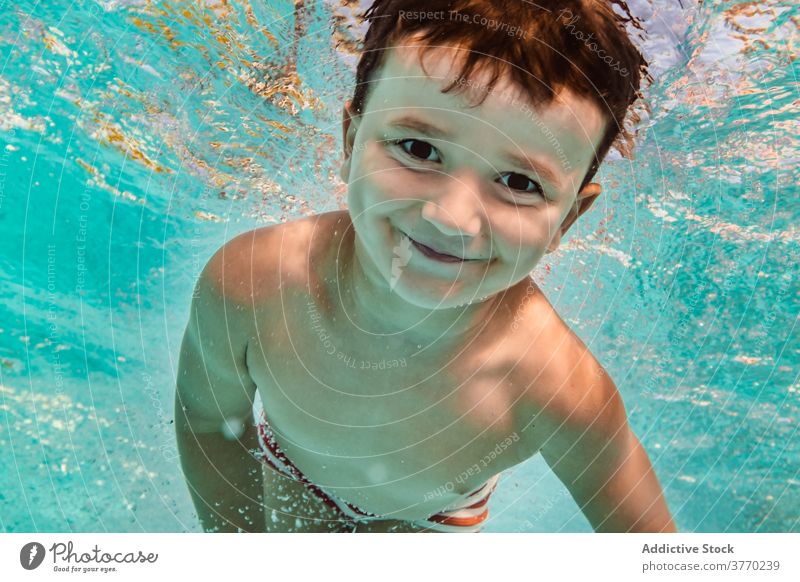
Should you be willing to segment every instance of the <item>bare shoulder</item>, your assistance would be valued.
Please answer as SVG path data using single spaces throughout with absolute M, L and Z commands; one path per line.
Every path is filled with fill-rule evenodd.
M 283 225 L 274 225 L 255 229 L 239 234 L 219 247 L 208 261 L 201 277 L 201 281 L 227 302 L 237 305 L 251 304 L 257 296 L 269 291 L 269 278 L 265 276 L 271 269 L 270 254 L 263 250 L 270 247 L 270 242 L 277 238 Z
M 349 224 L 344 212 L 331 212 L 255 229 L 239 234 L 220 247 L 208 262 L 204 274 L 206 281 L 225 301 L 241 306 L 259 306 L 276 297 L 281 285 L 304 284 L 309 270 L 308 266 L 321 262 L 322 255 L 330 246 L 330 235 L 339 224 Z
M 530 432 L 531 438 L 538 441 L 542 437 L 549 439 L 556 433 L 613 432 L 627 421 L 623 403 L 615 384 L 601 364 L 584 343 L 560 317 L 538 286 L 526 307 L 517 319 L 519 325 L 513 334 L 522 354 L 516 368 L 515 380 L 522 386 L 519 413 L 526 422 L 536 425 L 540 430 Z

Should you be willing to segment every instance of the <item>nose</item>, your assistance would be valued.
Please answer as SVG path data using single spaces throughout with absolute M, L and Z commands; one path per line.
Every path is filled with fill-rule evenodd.
M 441 194 L 426 201 L 422 209 L 422 216 L 442 233 L 447 236 L 460 237 L 475 237 L 480 234 L 483 210 L 478 179 L 471 171 L 462 171 L 448 176 Z

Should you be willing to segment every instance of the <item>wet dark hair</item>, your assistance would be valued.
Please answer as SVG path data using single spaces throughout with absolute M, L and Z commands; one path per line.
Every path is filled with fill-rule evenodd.
M 593 101 L 608 119 L 606 130 L 579 190 L 590 182 L 612 145 L 624 156 L 630 156 L 634 138 L 624 123 L 629 108 L 641 96 L 640 85 L 642 77 L 652 80 L 647 70 L 648 63 L 632 42 L 626 29 L 628 24 L 642 31 L 641 25 L 623 0 L 505 0 L 377 0 L 361 15 L 369 24 L 362 46 L 356 73 L 356 85 L 351 105 L 354 114 L 363 114 L 369 94 L 369 86 L 389 49 L 411 36 L 426 44 L 422 49 L 421 58 L 429 50 L 445 45 L 468 49 L 461 69 L 443 92 L 468 86 L 457 81 L 470 78 L 472 71 L 486 69 L 493 74 L 485 92 L 491 92 L 501 74 L 509 74 L 514 83 L 522 89 L 534 107 L 549 105 L 561 87 L 566 87 L 579 96 Z

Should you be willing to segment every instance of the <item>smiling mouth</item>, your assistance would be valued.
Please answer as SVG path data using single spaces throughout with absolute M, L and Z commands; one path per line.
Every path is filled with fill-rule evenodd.
M 415 240 L 411 237 L 404 233 L 403 233 L 411 242 L 414 247 L 427 257 L 441 262 L 452 263 L 460 263 L 470 261 L 474 259 L 465 259 L 452 255 L 441 253 Z

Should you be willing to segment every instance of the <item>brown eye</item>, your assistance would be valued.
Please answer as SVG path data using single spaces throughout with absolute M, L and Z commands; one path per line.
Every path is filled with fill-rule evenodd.
M 526 192 L 543 194 L 543 191 L 540 185 L 526 176 L 518 173 L 509 173 L 504 175 L 501 179 L 506 186 L 511 189 Z M 504 178 L 508 178 L 507 182 Z
M 436 153 L 436 149 L 426 142 L 414 139 L 404 139 L 394 142 L 398 145 L 409 155 L 415 158 L 425 161 L 439 161 L 437 160 L 428 159 L 429 156 Z

